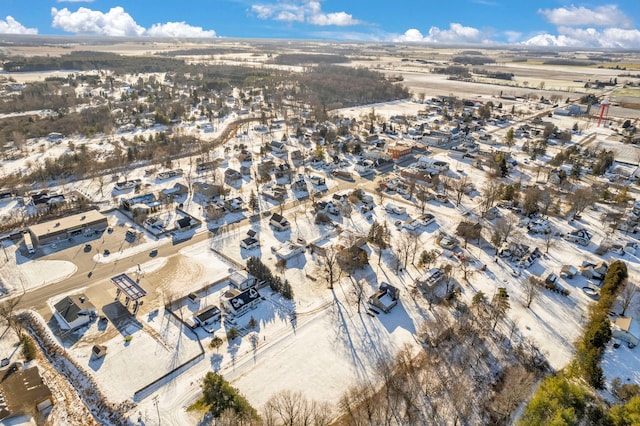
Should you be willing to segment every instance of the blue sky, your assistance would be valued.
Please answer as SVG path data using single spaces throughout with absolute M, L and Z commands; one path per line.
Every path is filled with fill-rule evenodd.
M 411 0 L 380 1 L 372 0 L 156 0 L 0 0 L 0 33 L 57 34 L 84 34 L 114 36 L 140 36 L 275 38 L 479 44 L 520 43 L 548 46 L 640 48 L 640 0 L 619 0 L 611 3 L 589 2 L 570 2 L 562 0 L 447 0 L 443 1 Z

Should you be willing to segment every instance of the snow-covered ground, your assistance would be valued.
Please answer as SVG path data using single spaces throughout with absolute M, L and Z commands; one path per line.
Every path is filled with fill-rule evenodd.
M 191 424 L 198 421 L 183 409 L 197 397 L 200 378 L 209 370 L 219 371 L 245 394 L 253 405 L 260 408 L 274 392 L 285 389 L 303 392 L 308 398 L 335 403 L 349 384 L 372 379 L 370 375 L 380 357 L 392 356 L 406 343 L 417 349 L 416 331 L 430 315 L 425 298 L 411 296 L 410 289 L 422 271 L 411 265 L 396 275 L 393 258 L 387 251 L 378 265 L 377 249 L 367 247 L 371 265 L 350 277 L 344 277 L 331 291 L 323 281 L 319 255 L 307 251 L 288 260 L 282 276 L 291 282 L 295 296 L 292 303 L 266 289 L 260 291 L 265 299 L 258 308 L 235 320 L 245 335 L 215 351 L 207 347 L 212 335 L 202 330 L 196 331 L 206 349 L 204 359 L 157 391 L 162 424 Z M 550 224 L 560 235 L 582 226 L 594 231 L 595 236 L 587 248 L 556 238 L 546 254 L 525 272 L 494 258 L 494 249 L 469 243 L 464 255 L 487 268 L 474 270 L 467 284 L 461 278 L 457 259 L 441 255 L 435 265 L 451 263 L 462 286 L 462 296 L 468 303 L 479 290 L 491 298 L 500 286 L 507 288 L 512 306 L 508 314 L 523 334 L 537 344 L 555 370 L 563 367 L 572 357 L 574 340 L 579 336 L 592 300 L 581 289 L 590 283 L 582 277 L 559 281 L 560 286 L 570 291 L 568 297 L 542 289 L 530 308 L 525 308 L 523 284 L 530 274 L 543 278 L 550 272 L 558 273 L 563 264 L 580 265 L 583 260 L 597 260 L 594 250 L 605 237 L 600 218 L 602 212 L 587 209 L 573 225 L 561 218 L 549 217 Z M 235 225 L 245 214 L 229 215 L 218 223 L 208 223 L 211 229 L 226 225 L 220 235 L 182 249 L 176 258 L 158 257 L 126 271 L 154 284 L 165 297 L 179 298 L 226 278 L 234 265 L 219 254 L 241 264 L 254 255 L 275 270 L 276 256 L 272 249 L 288 241 L 326 239 L 330 245 L 338 242 L 340 232 L 335 226 L 316 226 L 310 202 L 294 202 L 290 195 L 284 215 L 291 224 L 291 230 L 277 233 L 268 224 L 268 217 L 240 226 Z M 170 320 L 161 308 L 101 331 L 96 323 L 65 344 L 75 359 L 88 366 L 109 397 L 118 400 L 132 397 L 134 391 L 197 353 L 196 336 Z M 5 245 L 9 260 L 0 266 L 0 278 L 6 291 L 32 288 L 65 279 L 77 270 L 71 262 L 48 260 L 30 260 L 21 256 L 14 246 Z M 113 188 L 116 180 L 141 179 L 140 193 L 171 188 L 176 182 L 187 183 L 186 176 L 160 181 L 140 167 L 123 176 L 98 178 L 67 184 L 51 183 L 62 194 L 73 187 L 104 207 L 115 206 L 120 197 L 133 197 L 135 190 L 118 191 Z M 1 173 L 25 172 L 29 164 L 36 165 L 70 150 L 69 143 L 87 145 L 91 149 L 105 153 L 119 143 L 101 135 L 94 138 L 70 139 L 59 145 L 43 140 L 29 141 L 26 158 L 3 162 Z M 348 217 L 330 215 L 339 227 L 366 234 L 373 220 L 388 223 L 395 243 L 403 232 L 392 225 L 397 221 L 421 216 L 415 202 L 396 195 L 385 195 L 385 200 L 407 207 L 407 215 L 398 216 L 387 214 L 373 193 L 377 205 L 369 220 L 354 207 Z M 436 223 L 422 229 L 420 249 L 434 249 L 437 230 L 453 233 L 464 212 L 477 212 L 478 192 L 463 197 L 461 207 L 429 201 L 426 212 L 436 216 Z M 367 283 L 367 297 L 383 280 L 399 288 L 402 302 L 388 314 L 367 316 L 364 302 L 359 314 L 351 280 L 363 278 Z M 638 350 L 624 347 L 607 350 L 603 364 L 608 379 L 618 376 L 640 384 Z M 373 111 L 386 117 L 414 114 L 425 106 L 416 102 L 399 101 L 342 110 L 341 114 L 358 118 Z M 102 263 L 117 261 L 170 243 L 170 238 L 157 239 L 145 232 L 136 242 L 110 254 L 96 253 L 93 260 Z M 574 118 L 556 116 L 544 119 L 568 130 L 578 121 L 583 131 L 574 141 L 596 133 L 595 145 L 614 146 L 612 131 Z M 551 158 L 561 147 L 550 147 L 545 157 L 529 161 L 519 139 L 512 156 L 524 167 L 511 173 L 510 182 L 534 183 L 534 167 Z M 443 151 L 432 157 L 451 163 L 450 177 L 468 176 L 479 191 L 487 178 L 485 172 L 472 167 L 468 160 L 455 160 Z M 143 413 L 145 424 L 156 424 L 157 419 L 152 397 L 141 401 L 133 416 Z M 182 130 L 205 138 L 214 137 L 228 122 L 215 123 L 215 132 L 205 133 L 195 124 L 184 123 Z M 262 247 L 247 251 L 239 247 L 249 228 L 257 232 Z M 251 130 L 233 142 L 246 144 L 254 153 L 264 137 Z M 185 211 L 204 220 L 204 208 L 198 200 L 187 197 L 183 201 Z M 518 230 L 517 241 L 545 250 L 543 238 Z M 221 170 L 240 167 L 234 155 L 219 148 L 212 157 L 224 159 Z M 182 168 L 193 181 L 200 179 L 188 158 L 173 162 L 172 169 Z M 217 303 L 226 287 L 224 283 L 207 290 L 202 303 Z M 98 360 L 90 359 L 91 347 L 96 341 L 108 347 L 107 357 Z M 110 226 L 128 226 L 131 221 L 118 212 L 108 213 Z M 241 187 L 232 190 L 231 196 L 246 196 L 255 187 L 246 178 Z M 136 129 L 119 137 L 147 136 L 163 128 Z M 0 203 L 0 217 L 19 207 L 17 200 Z M 500 141 L 508 127 L 490 127 L 486 130 Z M 625 256 L 631 270 L 639 270 L 637 257 Z M 259 323 L 256 330 L 246 330 L 251 315 Z M 616 241 L 624 243 L 633 239 L 616 233 Z M 261 208 L 276 207 L 260 197 Z M 632 151 L 621 153 L 628 157 L 635 155 L 635 148 L 623 147 Z M 329 190 L 341 182 L 327 179 Z M 604 258 L 610 262 L 620 256 L 608 254 Z M 312 173 L 325 176 L 326 170 L 315 169 Z M 43 249 L 46 255 L 62 246 Z M 224 334 L 223 325 L 217 325 L 216 333 Z M 205 224 L 194 232 L 208 232 Z M 512 215 L 508 210 L 500 209 L 502 216 Z
M 74 274 L 77 269 L 76 265 L 69 261 L 55 260 L 34 260 L 26 258 L 21 254 L 16 245 L 10 244 L 7 241 L 3 241 L 3 252 L 0 252 L 0 295 L 13 292 L 19 293 L 42 286 L 62 281 Z

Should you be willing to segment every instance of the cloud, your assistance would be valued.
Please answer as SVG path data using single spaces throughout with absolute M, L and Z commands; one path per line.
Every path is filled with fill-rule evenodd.
M 479 43 L 490 43 L 491 41 L 487 34 L 473 27 L 467 27 L 457 23 L 451 23 L 448 29 L 441 29 L 434 26 L 430 28 L 426 36 L 416 29 L 410 29 L 400 36 L 396 36 L 393 40 L 399 42 L 417 42 L 440 43 L 454 44 L 455 43 L 468 43 L 472 44 Z
M 118 6 L 110 9 L 107 13 L 92 10 L 87 8 L 81 7 L 75 12 L 71 12 L 66 8 L 59 10 L 55 8 L 50 9 L 53 19 L 52 26 L 67 32 L 79 34 L 92 34 L 106 36 L 140 36 L 144 34 L 145 30 L 142 26 L 138 25 L 132 17 L 123 8 Z
M 522 37 L 522 33 L 517 31 L 510 31 L 508 30 L 503 32 L 506 38 L 509 43 L 514 43 L 518 42 L 521 38 Z
M 591 9 L 583 7 L 569 6 L 571 7 L 562 7 L 554 9 L 539 9 L 538 12 L 544 16 L 547 21 L 557 26 L 584 26 L 607 27 L 632 28 L 632 22 L 623 12 L 618 9 L 616 5 L 606 5 Z
M 600 30 L 592 28 L 582 28 L 560 27 L 558 36 L 546 33 L 534 36 L 523 42 L 526 45 L 566 47 L 586 47 L 635 49 L 640 48 L 640 29 L 608 28 Z
M 522 44 L 544 46 L 614 48 L 636 49 L 640 47 L 640 30 L 634 28 L 631 20 L 615 5 L 604 5 L 592 9 L 574 6 L 551 9 L 539 9 L 539 13 L 545 16 L 546 20 L 557 26 L 557 34 L 541 33 L 528 39 Z
M 197 26 L 191 26 L 183 21 L 181 22 L 170 22 L 162 24 L 154 24 L 146 31 L 145 35 L 156 37 L 175 37 L 196 38 L 215 37 L 216 35 L 215 31 L 211 30 L 205 30 L 201 27 Z
M 0 34 L 37 34 L 38 30 L 35 28 L 28 28 L 23 25 L 11 16 L 7 16 L 4 20 L 0 19 Z
M 306 22 L 313 25 L 322 26 L 351 26 L 364 23 L 354 18 L 352 15 L 343 11 L 330 13 L 323 12 L 319 1 L 309 0 L 302 1 L 282 1 L 270 4 L 256 4 L 251 6 L 251 11 L 260 19 L 271 19 L 279 21 L 292 22 Z
M 157 23 L 146 29 L 138 24 L 123 8 L 118 6 L 111 9 L 106 13 L 81 7 L 75 12 L 71 12 L 66 8 L 59 10 L 55 8 L 51 8 L 52 20 L 52 26 L 67 32 L 78 34 L 86 34 L 106 36 L 126 36 L 130 37 L 139 36 L 166 37 L 215 37 L 216 33 L 212 30 L 205 30 L 201 27 L 189 25 L 185 22 L 177 22 Z

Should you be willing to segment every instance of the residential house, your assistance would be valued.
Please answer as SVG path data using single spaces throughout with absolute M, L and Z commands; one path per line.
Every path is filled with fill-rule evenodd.
M 220 320 L 221 316 L 221 311 L 218 306 L 213 306 L 205 307 L 194 314 L 193 318 L 196 324 L 203 327 L 211 324 L 215 322 Z
M 271 217 L 269 223 L 272 226 L 277 230 L 280 231 L 284 231 L 290 229 L 290 224 L 283 216 L 279 214 L 274 212 Z
M 296 149 L 297 150 L 293 150 L 290 154 L 290 158 L 293 164 L 297 166 L 301 165 L 303 160 L 302 154 L 301 151 Z
M 449 170 L 449 163 L 440 160 L 436 160 L 428 157 L 419 157 L 418 161 L 416 166 L 423 168 L 430 169 L 434 170 L 438 172 L 444 172 Z
M 183 184 L 178 182 L 179 183 L 175 183 L 173 187 L 164 189 L 160 193 L 160 198 L 163 200 L 171 200 L 182 195 L 188 194 L 189 191 L 187 186 Z
M 298 178 L 298 179 L 294 181 L 291 185 L 292 190 L 297 191 L 304 192 L 308 192 L 308 186 L 304 178 Z
M 43 381 L 39 373 L 38 367 L 31 367 L 23 370 L 19 369 L 18 364 L 14 364 L 0 375 L 0 423 L 4 424 L 5 419 L 27 415 L 37 418 L 53 405 L 53 398 L 49 388 Z
M 239 197 L 229 198 L 224 201 L 224 207 L 227 211 L 232 212 L 237 212 L 242 210 L 243 208 L 244 202 L 241 197 L 237 196 Z
M 221 297 L 222 306 L 227 313 L 231 315 L 240 316 L 255 308 L 259 304 L 262 299 L 258 291 L 253 286 L 243 291 L 236 289 L 231 289 L 225 292 Z
M 286 153 L 287 151 L 286 145 L 282 142 L 278 141 L 271 141 L 270 144 L 271 150 L 274 155 L 280 155 Z
M 608 269 L 608 265 L 603 261 L 594 264 L 586 261 L 579 267 L 579 271 L 581 275 L 589 279 L 600 280 L 604 279 L 604 275 L 605 276 Z
M 238 160 L 241 162 L 251 162 L 252 160 L 252 155 L 249 151 L 243 150 L 238 154 Z
M 579 229 L 570 232 L 566 234 L 564 238 L 569 241 L 576 243 L 583 246 L 587 246 L 592 237 L 592 233 L 584 229 Z
M 276 178 L 281 178 L 286 177 L 290 179 L 292 171 L 291 166 L 287 163 L 281 163 L 283 164 L 279 164 L 276 168 L 275 174 Z
M 240 241 L 240 247 L 246 250 L 249 250 L 260 247 L 260 242 L 257 238 L 253 237 L 246 237 Z
M 613 337 L 628 343 L 631 346 L 636 346 L 639 342 L 639 338 L 640 334 L 636 323 L 634 322 L 632 317 L 617 317 L 612 323 L 612 337 Z
M 212 202 L 205 206 L 205 211 L 207 219 L 213 220 L 217 220 L 223 217 L 226 213 L 223 202 Z
M 271 250 L 276 256 L 278 259 L 287 260 L 292 258 L 299 254 L 303 253 L 305 250 L 305 245 L 296 243 L 291 241 L 287 241 L 276 247 L 272 247 Z
M 238 171 L 234 169 L 229 168 L 225 170 L 224 175 L 224 182 L 230 185 L 234 185 L 238 183 L 242 178 L 242 174 Z
M 244 176 L 251 176 L 252 171 L 250 166 L 242 165 L 241 164 L 240 171 L 241 175 Z
M 180 230 L 184 230 L 191 229 L 198 226 L 201 223 L 197 220 L 189 216 L 184 216 L 175 221 L 176 227 L 176 228 Z
M 223 186 L 218 184 L 212 184 L 202 181 L 197 181 L 192 184 L 194 194 L 199 194 L 204 197 L 208 199 L 214 197 L 220 196 L 224 191 Z
M 579 272 L 577 268 L 575 266 L 571 265 L 563 265 L 560 272 L 560 276 L 561 278 L 570 279 L 574 278 L 575 275 Z
M 397 288 L 386 283 L 382 283 L 379 290 L 369 297 L 369 304 L 381 310 L 386 313 L 389 313 L 393 307 L 397 305 L 399 297 L 399 291 Z
M 87 324 L 96 317 L 96 308 L 85 296 L 80 294 L 67 296 L 62 299 L 53 306 L 54 310 L 53 314 L 58 322 L 61 329 L 66 330 L 74 330 Z
M 229 278 L 230 285 L 235 288 L 242 291 L 254 286 L 257 284 L 257 278 L 247 272 L 243 270 L 237 270 L 232 272 Z
M 445 279 L 445 275 L 443 271 L 439 268 L 432 268 L 424 273 L 421 277 L 415 280 L 415 283 L 417 287 L 424 291 L 428 291 L 431 290 Z
M 122 207 L 126 210 L 134 211 L 149 212 L 154 209 L 160 206 L 161 203 L 158 201 L 154 193 L 145 194 L 126 199 L 121 199 L 121 203 Z

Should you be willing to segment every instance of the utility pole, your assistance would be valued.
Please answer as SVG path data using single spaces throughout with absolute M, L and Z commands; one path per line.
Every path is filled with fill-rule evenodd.
M 153 397 L 152 402 L 153 400 L 153 404 L 156 408 L 158 417 L 158 422 L 159 426 L 161 424 L 161 420 L 159 410 L 159 402 L 158 397 L 157 395 Z

